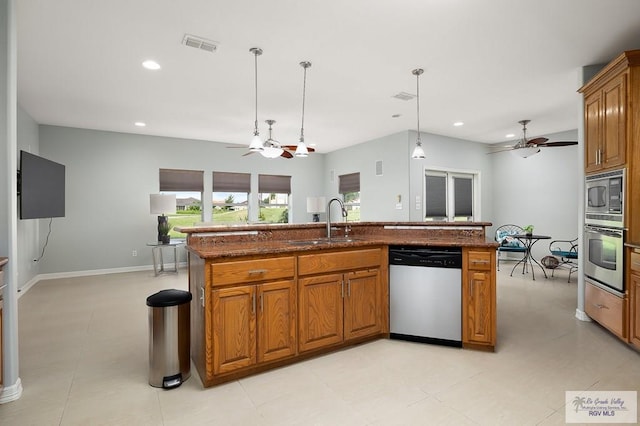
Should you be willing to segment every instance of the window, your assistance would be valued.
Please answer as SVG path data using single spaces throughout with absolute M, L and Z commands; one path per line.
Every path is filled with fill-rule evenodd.
M 170 225 L 172 229 L 169 235 L 173 238 L 186 238 L 185 234 L 174 231 L 172 227 L 179 226 L 190 226 L 202 220 L 201 206 L 203 187 L 204 171 L 171 169 L 159 169 L 159 190 L 165 194 L 176 194 L 176 213 L 168 216 Z
M 291 191 L 291 176 L 269 175 L 258 175 L 258 181 L 259 203 L 260 208 L 259 215 L 259 221 L 267 223 L 289 223 L 289 202 Z
M 213 172 L 213 190 L 212 199 L 213 203 L 212 222 L 237 223 L 247 223 L 249 219 L 248 199 L 249 199 L 251 174 L 245 173 Z
M 351 221 L 360 222 L 360 173 L 351 173 L 353 174 L 339 175 L 339 193 L 342 195 L 344 204 L 347 211 L 347 221 Z
M 475 219 L 474 207 L 479 198 L 476 194 L 476 189 L 479 176 L 475 173 L 463 173 L 447 171 L 425 170 L 425 184 L 424 209 L 425 221 L 471 221 Z

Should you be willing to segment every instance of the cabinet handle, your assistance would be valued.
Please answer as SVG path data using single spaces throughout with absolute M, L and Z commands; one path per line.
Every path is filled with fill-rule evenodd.
M 472 260 L 471 263 L 474 264 L 487 264 L 490 262 L 487 260 Z
M 264 300 L 263 293 L 261 293 L 260 296 L 260 311 L 263 312 L 264 312 Z
M 595 307 L 599 309 L 609 309 L 606 305 L 600 304 L 591 304 Z
M 473 297 L 473 279 L 472 277 L 469 281 L 469 298 L 472 299 Z
M 252 314 L 255 315 L 256 311 L 256 301 L 255 292 L 253 292 L 252 295 Z
M 204 287 L 201 286 L 200 289 L 200 295 L 201 307 L 205 308 L 205 291 Z
M 348 287 L 347 285 L 348 293 L 347 292 L 349 298 L 351 295 L 351 286 L 350 279 L 348 279 L 347 281 Z
M 250 270 L 249 269 L 248 274 L 251 275 L 263 274 L 269 271 L 266 269 L 256 269 L 254 270 Z
M 344 279 L 342 279 L 341 282 L 341 297 L 344 298 Z

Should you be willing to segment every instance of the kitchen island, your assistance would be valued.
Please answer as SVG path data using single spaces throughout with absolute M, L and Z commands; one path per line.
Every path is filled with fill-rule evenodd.
M 175 228 L 187 234 L 187 250 L 189 254 L 189 287 L 193 297 L 191 309 L 191 356 L 204 385 L 211 386 L 370 340 L 389 337 L 389 317 L 388 246 L 393 245 L 438 246 L 461 247 L 463 256 L 462 279 L 462 346 L 467 348 L 493 351 L 496 343 L 495 242 L 486 240 L 485 228 L 492 224 L 483 222 L 431 223 L 360 222 L 335 224 L 339 235 L 328 240 L 324 224 L 265 224 L 230 226 L 213 225 Z

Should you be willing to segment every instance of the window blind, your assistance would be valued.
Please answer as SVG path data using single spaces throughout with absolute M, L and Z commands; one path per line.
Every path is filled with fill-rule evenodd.
M 425 193 L 425 217 L 447 217 L 446 208 L 446 176 L 442 176 L 426 175 L 425 185 L 426 189 Z
M 462 216 L 473 217 L 473 212 L 472 204 L 473 198 L 473 179 L 471 178 L 454 177 L 453 181 L 454 183 L 454 217 Z
M 213 172 L 213 192 L 231 192 L 250 193 L 250 185 L 251 175 L 247 173 L 219 172 Z
M 339 178 L 339 193 L 342 194 L 354 192 L 360 192 L 360 173 L 350 173 L 352 174 L 340 175 Z
M 203 181 L 204 171 L 172 169 L 159 169 L 159 191 L 177 191 L 200 192 L 204 191 Z
M 258 190 L 261 194 L 268 193 L 291 194 L 291 176 L 271 175 L 259 175 Z

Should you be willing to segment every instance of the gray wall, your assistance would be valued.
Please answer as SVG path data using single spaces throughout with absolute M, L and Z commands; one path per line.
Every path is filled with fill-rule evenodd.
M 578 145 L 564 147 L 544 148 L 537 154 L 525 159 L 514 156 L 509 152 L 493 154 L 493 166 L 496 171 L 492 183 L 493 205 L 494 209 L 492 221 L 496 227 L 502 224 L 512 223 L 521 226 L 530 224 L 534 225 L 534 233 L 551 236 L 555 239 L 573 239 L 578 237 L 578 205 L 580 198 L 579 188 L 581 164 L 577 153 Z M 552 141 L 577 141 L 578 134 L 577 130 L 545 135 Z M 533 254 L 538 259 L 549 254 L 549 241 L 539 241 L 534 247 Z
M 40 155 L 66 166 L 66 217 L 53 219 L 53 230 L 46 253 L 40 264 L 40 273 L 91 271 L 119 268 L 137 268 L 151 264 L 151 250 L 145 244 L 156 239 L 156 217 L 149 213 L 149 193 L 158 193 L 158 168 L 205 170 L 205 182 L 211 182 L 210 174 L 213 170 L 291 175 L 293 196 L 290 215 L 293 221 L 302 222 L 311 220 L 306 211 L 306 194 L 322 194 L 319 183 L 323 167 L 323 156 L 312 155 L 304 159 L 282 159 L 268 160 L 258 155 L 243 157 L 240 149 L 225 149 L 226 144 L 212 142 L 158 137 L 51 126 L 40 126 Z M 40 241 L 46 234 L 49 220 L 40 220 Z M 132 250 L 137 250 L 138 256 L 132 257 Z
M 401 132 L 342 149 L 326 154 L 324 177 L 324 186 L 327 199 L 338 196 L 338 176 L 356 172 L 360 173 L 361 221 L 409 221 L 409 213 L 407 204 L 409 191 L 408 171 L 410 158 L 407 148 L 407 132 Z M 382 161 L 382 176 L 376 176 L 376 164 L 378 160 Z M 401 210 L 396 209 L 397 196 L 400 194 L 403 206 Z M 340 220 L 340 214 L 333 212 L 332 220 Z
M 17 262 L 18 270 L 18 277 L 19 289 L 36 277 L 39 272 L 39 265 L 32 260 L 37 259 L 40 247 L 39 220 L 17 220 L 18 258 Z M 19 168 L 19 151 L 24 150 L 35 154 L 39 154 L 39 125 L 33 120 L 31 116 L 18 105 L 17 114 L 17 145 L 18 151 L 17 156 L 18 166 Z
M 503 223 L 534 224 L 537 231 L 558 238 L 575 238 L 576 223 L 578 162 L 575 147 L 549 148 L 528 159 L 517 158 L 507 153 L 487 155 L 487 145 L 426 133 L 420 134 L 428 157 L 423 160 L 410 160 L 416 133 L 412 131 L 400 132 L 323 155 L 315 154 L 305 159 L 267 160 L 257 155 L 242 157 L 241 150 L 227 149 L 223 143 L 147 136 L 43 125 L 39 127 L 39 154 L 67 166 L 67 216 L 53 220 L 53 230 L 46 253 L 37 272 L 41 274 L 140 268 L 151 264 L 151 254 L 146 242 L 155 240 L 155 217 L 148 213 L 148 194 L 158 192 L 158 168 L 179 168 L 205 170 L 205 179 L 214 170 L 292 175 L 293 190 L 291 222 L 308 222 L 311 216 L 306 213 L 306 196 L 337 196 L 338 175 L 355 172 L 361 173 L 361 220 L 366 221 L 421 221 L 422 210 L 415 210 L 415 196 L 422 197 L 424 168 L 443 168 L 479 172 L 482 193 L 480 220 L 493 222 L 495 226 Z M 31 259 L 38 256 L 37 248 L 44 242 L 49 221 L 39 220 L 39 245 L 32 244 L 33 232 L 27 229 L 21 252 L 21 271 L 27 277 L 34 273 L 28 270 Z M 21 129 L 35 139 L 32 120 L 23 116 Z M 566 139 L 576 140 L 577 131 L 549 135 L 552 140 Z M 383 176 L 376 176 L 375 164 L 380 159 L 383 163 Z M 540 243 L 536 257 L 547 254 L 545 245 Z M 396 209 L 398 195 L 402 201 L 402 209 Z M 138 256 L 132 257 L 132 250 L 137 250 Z M 29 224 L 21 223 L 21 228 L 26 229 Z

